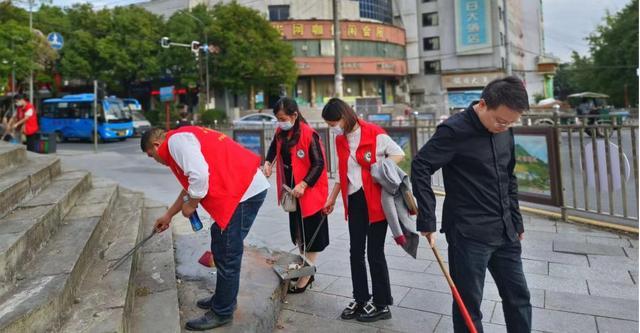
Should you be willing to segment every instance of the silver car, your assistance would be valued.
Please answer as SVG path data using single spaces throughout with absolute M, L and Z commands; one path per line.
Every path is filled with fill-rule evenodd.
M 264 113 L 253 113 L 255 114 L 250 114 L 233 121 L 234 128 L 263 128 L 261 127 L 273 128 L 277 125 L 277 121 L 276 117 L 270 114 Z

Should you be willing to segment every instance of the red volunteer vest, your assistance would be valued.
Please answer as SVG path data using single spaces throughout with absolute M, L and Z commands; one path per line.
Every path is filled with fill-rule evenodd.
M 384 130 L 376 125 L 362 120 L 358 120 L 361 132 L 361 137 L 359 145 L 356 151 L 356 160 L 361 167 L 363 188 L 365 198 L 367 202 L 369 221 L 371 223 L 381 222 L 385 220 L 384 212 L 381 203 L 381 186 L 374 182 L 370 172 L 371 167 L 376 161 L 376 137 L 380 134 L 385 134 Z M 336 137 L 336 145 L 342 197 L 345 208 L 345 219 L 347 219 L 348 209 L 348 179 L 347 175 L 348 169 L 348 161 L 350 153 L 348 142 L 345 135 L 340 135 Z
M 202 153 L 209 167 L 209 186 L 207 195 L 200 201 L 200 205 L 209 213 L 221 229 L 225 230 L 242 197 L 251 184 L 260 164 L 260 157 L 231 139 L 223 133 L 201 127 L 187 126 L 167 133 L 166 138 L 158 149 L 158 154 L 168 165 L 184 189 L 187 190 L 189 185 L 188 178 L 169 153 L 168 144 L 169 139 L 173 134 L 186 132 L 194 134 L 200 143 Z
M 18 107 L 16 111 L 16 115 L 18 120 L 25 118 L 27 112 L 32 108 L 33 112 L 32 116 L 27 119 L 23 126 L 23 133 L 28 136 L 36 133 L 39 129 L 36 111 L 31 103 L 27 102 L 23 107 Z
M 311 161 L 309 157 L 309 149 L 314 135 L 317 135 L 314 129 L 304 122 L 300 122 L 299 130 L 300 136 L 298 143 L 290 149 L 291 160 L 293 172 L 294 184 L 302 181 L 307 174 L 311 166 Z M 299 200 L 302 216 L 307 217 L 316 213 L 322 209 L 326 202 L 328 194 L 328 179 L 326 169 L 326 156 L 321 142 L 320 145 L 325 162 L 321 176 L 314 185 L 307 187 L 303 195 Z M 285 181 L 283 164 L 281 156 L 281 143 L 277 141 L 277 181 L 278 203 L 280 203 L 282 192 L 282 185 Z M 282 131 L 278 128 L 276 131 L 276 139 Z

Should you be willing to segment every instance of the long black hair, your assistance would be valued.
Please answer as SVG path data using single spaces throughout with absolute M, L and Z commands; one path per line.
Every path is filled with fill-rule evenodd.
M 297 117 L 292 128 L 288 131 L 280 131 L 278 139 L 283 145 L 282 149 L 289 149 L 298 143 L 300 136 L 299 126 L 300 122 L 307 123 L 305 118 L 302 115 L 295 100 L 287 97 L 283 97 L 278 100 L 274 106 L 273 110 L 273 114 L 276 115 L 282 110 L 286 115 L 291 116 L 297 113 Z M 291 137 L 289 137 L 289 133 L 292 133 Z

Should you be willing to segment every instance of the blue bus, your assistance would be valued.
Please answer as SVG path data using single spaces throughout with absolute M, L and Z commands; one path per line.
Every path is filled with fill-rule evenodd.
M 93 108 L 94 94 L 76 94 L 63 97 L 43 100 L 42 111 L 39 119 L 41 132 L 48 133 L 55 133 L 58 140 L 62 141 L 70 138 L 79 139 L 93 139 L 94 129 Z M 98 102 L 98 140 L 102 141 L 111 140 L 125 140 L 134 134 L 131 112 L 125 106 L 121 99 L 114 97 L 106 97 Z

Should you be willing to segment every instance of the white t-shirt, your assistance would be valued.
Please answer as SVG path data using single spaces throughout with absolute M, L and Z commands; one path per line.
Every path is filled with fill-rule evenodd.
M 205 197 L 208 192 L 209 180 L 209 167 L 201 151 L 200 143 L 193 133 L 181 132 L 171 136 L 168 141 L 168 146 L 170 154 L 177 164 L 188 178 L 189 185 L 187 191 L 190 197 L 200 199 Z M 257 170 L 252 182 L 249 187 L 245 192 L 240 202 L 242 202 L 256 195 L 269 188 L 270 184 L 259 167 Z
M 347 178 L 349 183 L 348 186 L 348 194 L 350 195 L 358 191 L 362 186 L 362 174 L 361 167 L 358 163 L 355 155 L 361 139 L 361 129 L 359 127 L 346 135 L 346 136 L 350 152 L 348 163 Z M 385 134 L 378 134 L 376 137 L 376 160 L 379 160 L 391 155 L 397 155 L 404 156 L 405 154 L 402 148 L 397 143 L 393 141 L 389 135 Z

